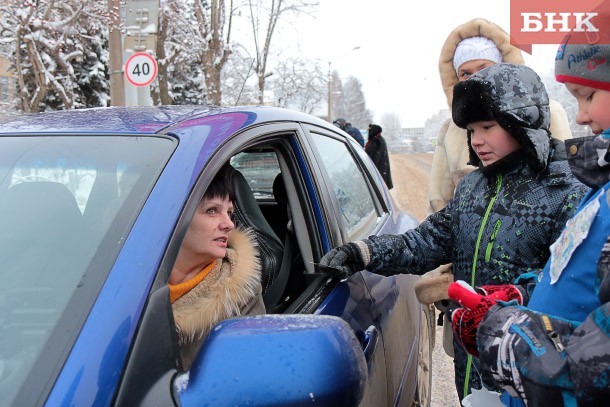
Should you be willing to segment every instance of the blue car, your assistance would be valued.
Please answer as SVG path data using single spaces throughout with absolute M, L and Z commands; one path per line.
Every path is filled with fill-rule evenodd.
M 16 116 L 0 120 L 0 406 L 147 406 L 393 406 L 430 405 L 432 330 L 429 319 L 414 295 L 415 275 L 385 277 L 362 271 L 341 282 L 316 264 L 333 246 L 372 235 L 401 232 L 416 225 L 415 219 L 399 211 L 372 162 L 355 141 L 329 123 L 306 114 L 271 107 L 213 108 L 194 106 L 165 106 L 92 109 Z M 236 224 L 252 228 L 260 245 L 266 315 L 234 318 L 220 322 L 211 332 L 188 373 L 182 371 L 167 283 L 181 241 L 195 209 L 214 174 L 228 161 L 236 170 Z

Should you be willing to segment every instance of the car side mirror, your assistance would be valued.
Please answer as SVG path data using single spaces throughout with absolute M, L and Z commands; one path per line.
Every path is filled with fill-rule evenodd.
M 173 383 L 183 407 L 209 405 L 211 406 L 268 405 L 296 406 L 315 403 L 316 406 L 358 405 L 363 396 L 368 373 L 362 348 L 349 325 L 342 318 L 320 315 L 263 315 L 229 319 L 218 324 L 209 335 L 192 366 L 187 379 L 179 376 Z

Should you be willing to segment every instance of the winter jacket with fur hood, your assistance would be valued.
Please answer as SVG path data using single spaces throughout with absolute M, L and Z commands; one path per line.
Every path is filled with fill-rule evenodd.
M 429 185 L 429 199 L 432 210 L 437 211 L 445 207 L 453 195 L 456 186 L 461 178 L 476 168 L 467 164 L 469 158 L 466 131 L 457 127 L 450 118 L 442 126 L 437 137 L 437 144 L 432 163 Z M 441 51 L 439 62 L 440 77 L 450 110 L 452 105 L 453 93 L 453 88 L 459 81 L 453 66 L 453 57 L 458 44 L 464 39 L 479 36 L 488 38 L 495 42 L 503 57 L 503 62 L 518 64 L 524 64 L 523 58 L 519 49 L 510 44 L 510 37 L 501 27 L 487 20 L 477 18 L 457 27 L 449 34 Z M 552 136 L 557 139 L 562 140 L 572 137 L 567 115 L 562 107 L 558 102 L 551 100 L 550 105 L 551 116 L 550 128 Z
M 261 266 L 252 237 L 246 232 L 234 228 L 229 237 L 227 252 L 225 256 L 203 280 L 190 291 L 175 301 L 172 305 L 174 317 L 179 339 L 180 350 L 184 371 L 189 369 L 203 342 L 213 326 L 224 319 L 236 316 L 264 314 L 265 310 L 262 296 L 261 273 Z

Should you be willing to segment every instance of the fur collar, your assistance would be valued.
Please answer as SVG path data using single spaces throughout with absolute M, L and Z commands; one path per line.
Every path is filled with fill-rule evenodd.
M 179 337 L 180 347 L 183 351 L 194 346 L 197 348 L 213 326 L 223 319 L 241 315 L 243 310 L 247 308 L 250 303 L 260 297 L 262 291 L 261 280 L 261 267 L 254 241 L 250 233 L 236 229 L 230 233 L 226 256 L 214 268 L 203 281 L 196 286 L 189 292 L 174 302 L 172 306 L 176 326 Z

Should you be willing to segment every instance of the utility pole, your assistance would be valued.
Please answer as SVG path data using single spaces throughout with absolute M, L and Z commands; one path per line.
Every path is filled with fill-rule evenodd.
M 328 69 L 328 85 L 327 94 L 328 92 L 327 120 L 332 123 L 331 112 L 332 114 L 331 107 L 331 67 L 332 61 L 329 61 L 328 64 L 329 68 Z M 352 49 L 348 51 L 338 59 L 334 60 L 337 61 L 344 58 L 349 53 L 360 49 L 360 46 L 356 46 L 352 48 Z
M 331 113 L 331 63 L 329 60 L 328 64 L 329 68 L 328 69 L 328 81 L 327 79 L 328 85 L 328 103 L 327 120 L 328 122 L 332 122 Z
M 108 9 L 110 18 L 109 37 L 109 59 L 110 93 L 110 101 L 112 106 L 125 106 L 125 92 L 123 70 L 123 65 L 122 42 L 120 26 L 121 22 L 120 9 L 120 0 L 108 0 Z

